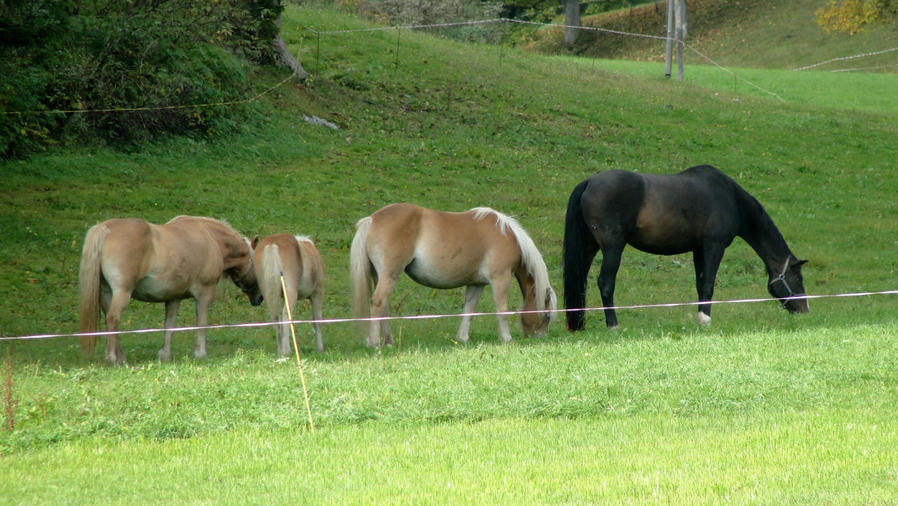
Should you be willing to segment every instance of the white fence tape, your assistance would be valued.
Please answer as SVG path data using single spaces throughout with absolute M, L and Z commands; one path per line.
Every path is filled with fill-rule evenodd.
M 563 313 L 577 311 L 594 312 L 608 309 L 627 310 L 697 306 L 707 304 L 717 305 L 726 304 L 739 304 L 769 302 L 778 302 L 778 299 L 764 298 L 745 298 L 739 299 L 699 302 L 682 302 L 628 305 L 609 307 L 600 306 L 583 308 L 533 311 L 478 312 L 468 313 L 411 315 L 380 317 L 352 318 L 328 318 L 316 321 L 322 324 L 338 324 L 358 322 L 385 321 L 431 320 L 448 318 L 497 316 L 501 315 L 508 316 L 524 314 L 555 313 Z M 16 336 L 0 336 L 0 341 L 22 341 L 64 338 L 137 334 L 161 333 L 166 331 L 179 332 L 195 331 L 201 329 L 212 330 L 216 329 L 257 328 L 289 323 L 297 325 L 315 323 L 316 320 L 303 320 L 276 322 L 258 322 L 199 326 L 187 326 L 168 329 L 160 328 L 148 328 L 142 329 L 80 333 L 52 333 Z M 811 300 L 831 298 L 849 298 L 890 295 L 898 295 L 898 290 L 877 291 L 814 295 L 803 295 L 787 298 L 782 300 Z

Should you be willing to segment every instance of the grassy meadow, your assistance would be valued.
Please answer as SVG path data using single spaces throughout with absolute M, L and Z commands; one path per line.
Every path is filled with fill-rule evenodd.
M 0 502 L 13 504 L 82 503 L 475 503 L 833 503 L 894 504 L 898 499 L 898 326 L 895 296 L 814 299 L 810 315 L 790 316 L 773 302 L 714 305 L 712 327 L 699 328 L 691 307 L 619 311 L 620 330 L 609 333 L 599 312 L 588 314 L 586 331 L 570 335 L 559 317 L 545 339 L 523 339 L 515 318 L 512 343 L 499 343 L 494 317 L 475 318 L 467 346 L 454 343 L 457 319 L 395 322 L 393 348 L 368 350 L 361 330 L 345 322 L 324 327 L 325 353 L 315 353 L 309 326 L 297 327 L 316 431 L 309 430 L 296 361 L 277 357 L 271 328 L 210 330 L 207 360 L 192 360 L 193 332 L 175 335 L 172 364 L 156 361 L 162 333 L 124 336 L 127 366 L 105 367 L 100 353 L 84 359 L 74 338 L 0 341 L 0 388 L 5 417 L 0 442 Z M 517 217 L 541 249 L 560 298 L 563 213 L 572 186 L 599 170 L 622 169 L 669 173 L 707 162 L 725 171 L 763 203 L 796 254 L 809 260 L 803 274 L 809 294 L 895 290 L 898 267 L 898 179 L 894 174 L 898 118 L 897 76 L 741 69 L 737 72 L 783 99 L 752 90 L 715 68 L 689 65 L 685 83 L 665 80 L 657 64 L 542 56 L 403 31 L 398 48 L 394 31 L 322 35 L 319 62 L 313 32 L 368 27 L 363 21 L 324 10 L 289 7 L 283 20 L 287 43 L 315 75 L 304 83 L 291 82 L 267 95 L 242 130 L 225 139 L 175 138 L 128 152 L 99 147 L 53 150 L 24 161 L 2 161 L 0 184 L 0 336 L 77 332 L 77 272 L 83 235 L 91 225 L 110 217 L 135 216 L 161 223 L 180 213 L 221 217 L 249 236 L 285 231 L 313 236 L 328 268 L 325 317 L 349 317 L 348 254 L 356 220 L 391 202 L 406 201 L 451 211 L 486 205 Z M 621 305 L 695 300 L 691 256 L 656 257 L 627 249 L 618 278 L 616 302 Z M 764 265 L 739 238 L 724 256 L 714 299 L 767 298 Z M 434 291 L 402 278 L 392 301 L 396 315 L 458 313 L 464 290 Z M 210 314 L 212 324 L 259 322 L 267 317 L 228 282 L 222 282 Z M 132 301 L 123 318 L 122 328 L 161 328 L 163 306 Z M 275 69 L 259 69 L 256 79 L 261 92 L 287 76 Z M 323 117 L 339 126 L 337 131 L 305 122 L 302 115 Z M 179 324 L 193 324 L 193 303 L 182 303 Z M 587 301 L 601 305 L 593 278 Z M 296 306 L 295 318 L 309 317 L 308 303 Z M 493 310 L 491 296 L 484 293 L 479 310 Z

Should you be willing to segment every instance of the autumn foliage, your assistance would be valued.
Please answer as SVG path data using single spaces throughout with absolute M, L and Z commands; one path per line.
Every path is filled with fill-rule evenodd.
M 817 23 L 823 27 L 827 32 L 844 32 L 852 35 L 862 30 L 868 25 L 878 22 L 888 22 L 898 20 L 898 0 L 832 0 L 827 7 L 818 9 L 815 13 Z

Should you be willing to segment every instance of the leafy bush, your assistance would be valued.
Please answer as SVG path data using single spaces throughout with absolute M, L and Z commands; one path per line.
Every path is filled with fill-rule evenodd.
M 13 0 L 0 4 L 0 61 L 6 70 L 0 77 L 0 106 L 6 113 L 0 116 L 0 156 L 24 156 L 43 147 L 68 140 L 98 139 L 124 146 L 170 133 L 207 133 L 230 129 L 248 110 L 243 106 L 217 106 L 190 107 L 195 104 L 215 104 L 243 99 L 248 93 L 248 60 L 260 63 L 272 62 L 271 40 L 277 36 L 276 20 L 282 9 L 276 0 L 226 0 L 211 3 L 188 0 L 160 0 L 153 2 L 134 0 L 83 3 L 66 0 Z
M 821 8 L 816 11 L 816 21 L 828 32 L 845 32 L 852 35 L 864 29 L 867 25 L 877 22 L 888 22 L 898 20 L 898 1 L 892 0 L 843 0 L 839 2 L 832 0 L 827 8 Z

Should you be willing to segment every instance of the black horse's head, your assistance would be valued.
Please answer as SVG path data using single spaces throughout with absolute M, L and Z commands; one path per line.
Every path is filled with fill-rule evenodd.
M 790 255 L 779 270 L 771 272 L 768 287 L 770 294 L 781 302 L 784 308 L 791 313 L 805 313 L 809 312 L 809 307 L 807 299 L 802 297 L 806 295 L 801 272 L 801 266 L 808 262 L 805 260 L 800 260 Z

